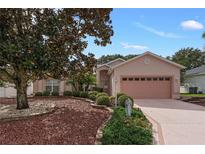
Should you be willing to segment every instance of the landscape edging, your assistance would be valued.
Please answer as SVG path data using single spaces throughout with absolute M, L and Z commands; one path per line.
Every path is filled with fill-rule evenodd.
M 98 128 L 96 136 L 95 145 L 101 145 L 102 144 L 101 140 L 103 136 L 103 130 L 107 123 L 112 117 L 113 111 L 111 108 L 105 106 L 93 104 L 90 104 L 94 107 L 98 107 L 106 109 L 110 112 L 110 115 L 106 121 L 104 121 L 102 125 Z

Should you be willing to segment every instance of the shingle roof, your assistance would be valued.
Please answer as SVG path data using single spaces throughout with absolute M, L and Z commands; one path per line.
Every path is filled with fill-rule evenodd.
M 201 65 L 203 66 L 197 67 L 196 68 L 186 71 L 186 75 L 193 75 L 198 74 L 205 73 L 205 65 Z
M 99 68 L 103 66 L 111 67 L 111 64 L 117 61 L 120 61 L 125 62 L 125 60 L 121 58 L 117 58 L 117 59 L 111 61 L 104 64 L 98 65 L 97 64 L 97 68 Z

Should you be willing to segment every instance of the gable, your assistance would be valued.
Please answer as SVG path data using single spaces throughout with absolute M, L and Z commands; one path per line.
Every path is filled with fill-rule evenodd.
M 131 59 L 127 61 L 125 61 L 125 62 L 115 66 L 115 67 L 112 68 L 114 69 L 118 67 L 121 67 L 123 65 L 131 62 L 134 61 L 138 60 L 140 58 L 148 55 L 157 59 L 164 62 L 172 65 L 179 68 L 180 69 L 185 68 L 185 67 L 181 65 L 171 61 L 165 58 L 159 56 L 150 52 L 145 52 L 145 53 Z
M 113 70 L 121 74 L 157 74 L 168 74 L 179 73 L 180 67 L 176 67 L 176 66 L 169 63 L 156 57 L 149 54 L 146 54 L 142 56 L 134 59 L 128 62 L 123 64 L 119 67 L 117 67 Z

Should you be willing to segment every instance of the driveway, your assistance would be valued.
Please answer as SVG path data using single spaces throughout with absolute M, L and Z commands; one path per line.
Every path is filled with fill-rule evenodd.
M 141 100 L 137 99 L 136 101 L 135 99 L 135 104 L 141 108 L 143 112 L 147 115 L 147 117 L 157 125 L 158 137 L 160 141 L 161 144 L 205 144 L 205 107 L 204 107 L 197 105 L 191 104 L 177 100 L 165 99 L 145 99 Z

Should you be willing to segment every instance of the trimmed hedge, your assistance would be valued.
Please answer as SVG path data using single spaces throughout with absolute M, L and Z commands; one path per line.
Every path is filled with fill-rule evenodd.
M 42 94 L 42 96 L 50 96 L 50 92 L 48 91 L 44 91 Z
M 84 91 L 80 92 L 80 97 L 84 98 L 88 98 L 88 93 L 86 92 L 82 92 Z
M 100 97 L 101 96 L 108 96 L 108 94 L 104 92 L 100 92 L 102 93 L 98 93 L 96 96 L 96 98 Z
M 118 100 L 120 96 L 125 95 L 127 94 L 121 93 L 117 93 L 117 100 Z
M 88 92 L 88 98 L 94 101 L 96 100 L 96 97 L 98 93 L 97 91 L 92 91 Z
M 115 97 L 114 96 L 110 96 L 109 98 L 111 106 L 115 106 Z
M 114 112 L 111 119 L 104 128 L 103 131 L 103 136 L 101 142 L 105 145 L 145 145 L 152 144 L 153 140 L 152 132 L 152 128 L 151 125 L 144 115 L 140 109 L 133 109 L 131 117 L 126 117 L 125 109 L 121 107 L 119 107 L 114 109 Z
M 96 95 L 100 92 L 94 91 L 90 91 L 89 90 L 88 95 Z
M 132 103 L 132 107 L 134 105 L 134 101 L 133 98 L 132 98 L 129 96 L 125 95 L 121 95 L 118 99 L 118 105 L 123 106 L 121 107 L 125 107 L 125 103 L 128 98 L 131 99 Z
M 52 92 L 51 95 L 54 96 L 59 96 L 59 92 Z
M 99 87 L 93 87 L 92 90 L 95 91 L 99 92 L 103 92 L 103 88 Z
M 98 105 L 103 105 L 110 106 L 110 103 L 109 96 L 102 95 L 102 96 L 97 97 L 97 100 L 96 101 Z
M 90 99 L 94 101 L 96 100 L 96 95 L 94 94 L 90 94 L 89 96 L 89 100 Z
M 63 95 L 66 96 L 72 96 L 72 92 L 70 91 L 64 91 Z
M 42 92 L 37 92 L 36 91 L 35 96 L 43 96 Z
M 76 97 L 80 97 L 80 91 L 73 91 L 72 94 L 72 96 Z

